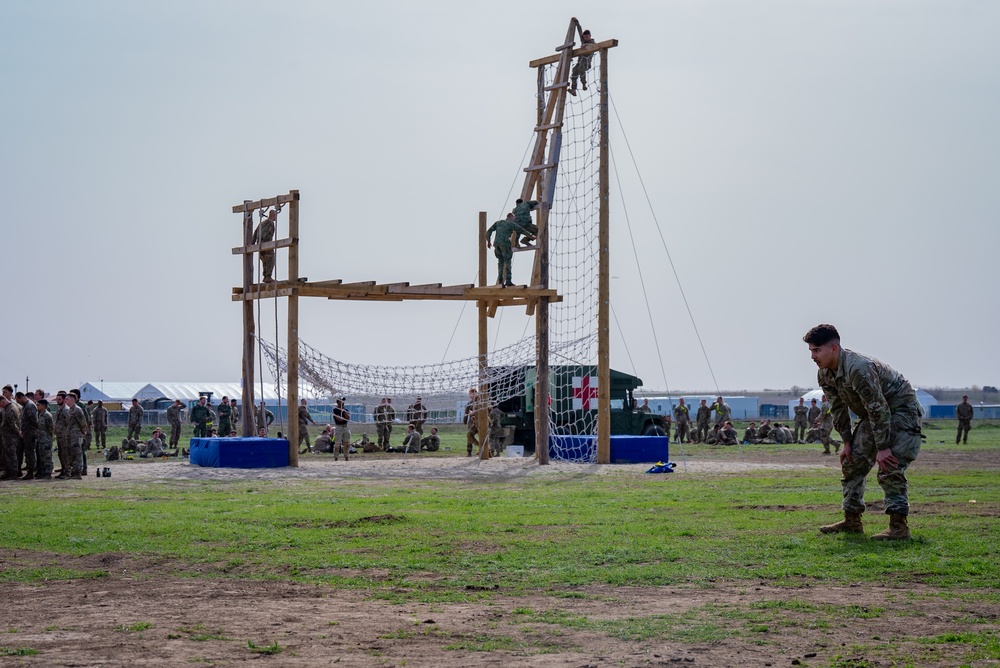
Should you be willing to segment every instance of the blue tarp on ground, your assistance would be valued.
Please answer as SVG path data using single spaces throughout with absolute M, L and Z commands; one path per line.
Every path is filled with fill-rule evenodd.
M 190 444 L 190 463 L 205 467 L 238 468 L 270 468 L 287 467 L 289 463 L 289 445 L 286 439 L 252 437 L 250 438 L 192 438 Z
M 650 463 L 669 461 L 669 439 L 665 436 L 622 436 L 611 436 L 611 464 Z M 596 436 L 551 435 L 549 439 L 551 459 L 556 459 L 596 461 Z

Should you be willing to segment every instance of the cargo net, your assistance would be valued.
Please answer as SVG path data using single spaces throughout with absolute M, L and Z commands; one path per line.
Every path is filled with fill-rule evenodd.
M 587 72 L 587 90 L 579 81 L 576 96 L 566 95 L 556 180 L 548 222 L 549 238 L 549 286 L 564 298 L 549 308 L 550 422 L 550 456 L 554 459 L 581 462 L 596 462 L 596 438 L 579 438 L 596 436 L 597 412 L 597 313 L 600 119 L 598 82 L 593 69 Z M 532 413 L 537 344 L 534 335 L 495 348 L 488 356 L 488 369 L 481 378 L 478 357 L 418 366 L 386 366 L 349 363 L 331 358 L 300 340 L 299 375 L 303 394 L 318 397 L 345 397 L 354 420 L 373 421 L 372 413 L 384 397 L 391 397 L 397 420 L 408 421 L 418 396 L 430 422 L 461 422 L 470 387 L 489 386 L 489 400 L 498 404 L 505 417 L 507 443 L 534 446 L 534 429 L 510 428 L 510 415 Z M 270 342 L 259 341 L 261 351 L 278 383 L 287 372 L 285 351 Z M 553 85 L 557 65 L 545 66 L 539 85 L 546 87 Z M 521 272 L 535 259 L 533 254 L 516 253 L 514 265 Z M 543 171 L 542 193 L 547 192 L 552 170 Z M 535 95 L 544 103 L 546 96 L 557 94 L 539 89 Z M 557 139 L 550 133 L 546 156 Z M 474 408 L 485 408 L 485 397 Z

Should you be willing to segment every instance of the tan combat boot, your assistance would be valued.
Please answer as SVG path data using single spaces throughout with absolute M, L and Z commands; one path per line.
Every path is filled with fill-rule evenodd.
M 896 513 L 890 513 L 890 521 L 888 529 L 872 536 L 872 540 L 909 540 L 911 537 L 907 522 L 907 516 Z
M 845 519 L 836 523 L 820 527 L 820 532 L 825 534 L 836 533 L 864 533 L 861 513 L 845 511 Z

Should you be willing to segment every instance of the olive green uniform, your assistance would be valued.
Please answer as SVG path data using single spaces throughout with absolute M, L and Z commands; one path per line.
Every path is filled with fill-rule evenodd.
M 92 412 L 91 423 L 92 421 L 95 444 L 98 449 L 102 449 L 107 448 L 106 439 L 108 424 L 108 410 L 103 406 L 96 406 Z
M 373 412 L 373 416 L 376 426 L 378 445 L 385 452 L 391 445 L 390 439 L 393 425 L 396 415 L 395 411 L 391 404 L 387 403 L 383 403 L 376 407 Z
M 809 408 L 804 405 L 797 405 L 793 407 L 794 415 L 794 420 L 793 424 L 794 428 L 793 438 L 793 442 L 800 442 L 804 441 L 805 436 L 809 423 L 807 417 Z
M 496 238 L 492 241 L 495 255 L 498 261 L 498 272 L 497 285 L 512 286 L 512 250 L 510 237 L 515 231 L 526 235 L 531 234 L 528 229 L 514 221 L 503 219 L 493 223 L 487 231 L 487 241 L 495 232 Z

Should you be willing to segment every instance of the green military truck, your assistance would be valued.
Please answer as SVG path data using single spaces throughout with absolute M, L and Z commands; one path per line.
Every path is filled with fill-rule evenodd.
M 593 365 L 550 366 L 550 422 L 554 434 L 596 434 L 597 412 L 597 367 Z M 611 369 L 610 373 L 611 413 L 611 435 L 624 435 L 669 436 L 668 416 L 638 411 L 633 392 L 643 384 L 640 378 Z M 525 392 L 499 402 L 498 407 L 503 413 L 502 424 L 505 428 L 505 445 L 524 445 L 526 451 L 533 451 L 535 444 L 535 418 L 534 407 L 536 368 L 532 366 L 511 369 L 495 387 L 504 386 L 525 387 Z

